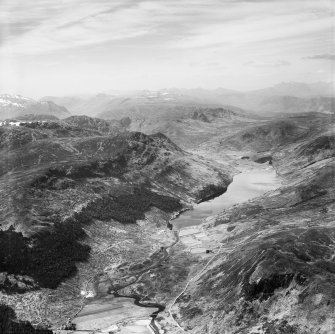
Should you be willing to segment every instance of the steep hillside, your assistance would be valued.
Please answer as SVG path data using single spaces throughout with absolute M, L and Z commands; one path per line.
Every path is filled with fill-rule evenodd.
M 98 178 L 113 177 L 122 178 L 127 182 L 146 183 L 148 178 L 164 189 L 175 194 L 199 200 L 198 193 L 209 179 L 206 173 L 215 167 L 211 167 L 203 161 L 198 161 L 190 155 L 184 152 L 163 135 L 157 135 L 147 136 L 140 133 L 132 132 L 103 135 L 97 130 L 71 126 L 60 123 L 44 123 L 31 123 L 18 127 L 1 127 L 1 142 L 2 158 L 0 167 L 4 189 L 14 192 L 21 192 L 20 197 L 28 196 L 25 201 L 26 208 L 19 208 L 20 204 L 15 201 L 10 205 L 6 205 L 11 197 L 7 191 L 2 191 L 3 203 L 2 216 L 10 215 L 11 219 L 8 223 L 14 223 L 19 226 L 30 225 L 29 221 L 38 223 L 36 207 L 32 218 L 27 220 L 31 204 L 29 198 L 35 202 L 35 193 L 23 191 L 21 187 L 33 186 L 52 189 L 73 188 L 77 181 L 88 178 Z M 212 182 L 219 184 L 222 177 L 218 169 L 212 176 Z M 96 125 L 96 129 L 100 127 L 102 123 L 95 123 L 92 118 L 91 123 Z M 68 207 L 63 214 L 72 209 Z M 24 224 L 19 220 L 25 218 Z
M 201 230 L 205 232 L 204 240 L 211 239 L 214 254 L 208 259 L 202 260 L 197 280 L 191 281 L 186 292 L 179 297 L 172 311 L 177 321 L 182 327 L 195 334 L 210 332 L 214 334 L 231 333 L 251 333 L 282 334 L 331 333 L 335 331 L 331 318 L 335 306 L 333 301 L 335 277 L 333 255 L 335 251 L 335 229 L 333 225 L 333 219 L 335 207 L 335 185 L 334 181 L 335 153 L 334 124 L 330 122 L 301 135 L 291 123 L 289 127 L 284 123 L 268 124 L 272 131 L 253 131 L 252 150 L 264 147 L 261 141 L 268 140 L 267 148 L 271 147 L 273 165 L 282 177 L 284 182 L 282 187 L 250 202 L 233 207 L 208 220 Z M 278 127 L 286 131 L 278 131 Z
M 216 132 L 214 136 L 210 137 L 200 145 L 192 150 L 208 156 L 211 154 L 226 159 L 229 152 L 235 155 L 239 151 L 239 156 L 252 156 L 256 158 L 266 155 L 271 155 L 273 152 L 281 150 L 291 144 L 298 143 L 314 136 L 322 132 L 330 125 L 334 123 L 334 116 L 320 113 L 302 113 L 300 114 L 283 115 L 275 119 L 250 121 L 246 123 L 241 122 L 229 125 L 221 128 L 221 132 Z
M 185 149 L 190 149 L 217 136 L 230 127 L 242 127 L 257 118 L 250 115 L 246 115 L 243 111 L 219 107 L 198 107 L 200 106 L 184 110 L 178 114 L 174 114 L 172 110 L 170 115 L 164 118 L 164 116 L 151 114 L 144 115 L 140 118 L 132 117 L 131 122 L 128 128 L 150 134 L 157 132 L 163 133 Z
M 26 118 L 26 115 L 47 115 L 53 116 L 59 118 L 64 118 L 70 116 L 69 111 L 65 107 L 57 105 L 53 102 L 49 101 L 45 101 L 39 102 L 32 99 L 28 98 L 18 95 L 13 96 L 13 95 L 4 94 L 0 96 L 0 120 L 9 119 L 20 119 L 21 117 Z
M 268 122 L 262 125 L 258 126 L 253 125 L 245 130 L 243 130 L 229 138 L 222 141 L 221 144 L 229 144 L 239 149 L 244 149 L 248 147 L 266 150 L 271 148 L 276 147 L 287 144 L 300 138 L 308 132 L 307 128 L 285 121 L 276 121 L 272 122 Z
M 113 132 L 107 121 L 79 117 L 57 122 L 41 122 L 23 123 L 19 126 L 0 126 L 0 150 L 2 158 L 0 162 L 0 218 L 1 222 L 0 239 L 0 288 L 3 293 L 0 297 L 0 301 L 15 309 L 18 319 L 39 323 L 40 308 L 48 308 L 41 320 L 46 327 L 49 321 L 63 326 L 68 319 L 64 314 L 75 314 L 75 305 L 82 302 L 82 297 L 71 286 L 65 289 L 72 296 L 69 304 L 64 294 L 62 282 L 72 280 L 81 289 L 91 278 L 89 273 L 99 274 L 101 270 L 91 250 L 96 244 L 89 231 L 96 224 L 107 233 L 113 228 L 129 230 L 122 257 L 125 261 L 132 254 L 134 242 L 142 232 L 138 221 L 144 220 L 152 210 L 158 217 L 166 217 L 157 225 L 151 225 L 152 231 L 140 242 L 142 249 L 149 253 L 154 244 L 159 249 L 159 238 L 154 242 L 149 238 L 157 233 L 169 233 L 166 225 L 169 219 L 188 205 L 208 196 L 223 192 L 231 181 L 230 175 L 219 164 L 187 154 L 165 136 L 158 133 L 150 136 L 137 132 Z M 29 312 L 22 306 L 28 298 L 37 310 Z M 106 260 L 112 263 L 119 252 L 117 246 Z M 107 243 L 113 248 L 112 237 L 102 238 L 100 244 Z M 56 310 L 66 301 L 67 305 L 61 308 L 66 313 L 57 316 Z M 87 274 L 76 275 L 78 266 Z M 40 297 L 45 301 L 36 302 Z
M 96 118 L 92 118 L 87 116 L 81 115 L 83 116 L 72 116 L 65 119 L 64 118 L 64 122 L 73 126 L 78 127 L 84 129 L 88 129 L 100 131 L 102 133 L 113 133 L 125 130 L 128 126 L 128 119 L 121 119 L 120 121 L 114 120 L 107 121 L 102 119 Z
M 136 131 L 140 131 L 147 134 L 152 134 L 158 132 L 165 134 L 183 148 L 189 148 L 204 141 L 220 132 L 222 127 L 243 123 L 260 118 L 253 114 L 247 113 L 243 110 L 232 106 L 223 107 L 217 104 L 210 103 L 200 103 L 196 97 L 191 97 L 177 92 L 163 91 L 153 92 L 143 91 L 133 95 L 116 97 L 104 94 L 101 94 L 87 101 L 86 107 L 70 110 L 82 114 L 94 114 L 110 123 L 127 130 Z

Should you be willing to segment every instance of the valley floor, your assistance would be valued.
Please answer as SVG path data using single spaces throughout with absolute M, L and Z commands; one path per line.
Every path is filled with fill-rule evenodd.
M 82 225 L 84 237 L 76 241 L 80 245 L 90 246 L 87 261 L 77 260 L 77 274 L 65 280 L 55 288 L 45 287 L 18 294 L 0 294 L 0 301 L 13 308 L 20 320 L 28 320 L 34 325 L 52 328 L 56 333 L 110 333 L 175 334 L 185 332 L 196 334 L 326 334 L 335 332 L 333 321 L 335 314 L 335 233 L 334 220 L 335 202 L 334 153 L 335 145 L 333 129 L 329 125 L 310 129 L 287 126 L 286 122 L 269 123 L 263 122 L 260 126 L 253 124 L 241 133 L 237 129 L 223 138 L 211 138 L 191 150 L 192 155 L 179 149 L 162 135 L 147 136 L 135 133 L 119 138 L 127 164 L 119 157 L 106 163 L 87 164 L 76 170 L 54 169 L 38 179 L 38 189 L 26 194 L 27 199 L 34 195 L 31 215 L 42 200 L 44 207 L 55 207 L 74 212 L 82 210 L 76 201 L 83 203 L 95 195 L 97 199 L 90 207 L 91 221 Z M 226 203 L 219 202 L 215 210 L 198 201 L 222 192 L 231 181 L 232 174 L 236 178 L 221 199 L 226 199 Z M 87 147 L 87 141 L 61 139 L 61 143 L 70 153 Z M 90 141 L 94 154 L 97 146 L 111 148 L 111 138 L 91 137 Z M 119 211 L 116 218 L 108 216 L 116 208 L 108 206 L 112 198 Z M 133 182 L 139 178 L 147 188 L 136 190 Z M 95 174 L 76 179 L 76 175 L 92 169 Z M 176 217 L 177 213 L 193 205 L 196 209 Z M 119 175 L 100 177 L 104 173 L 115 172 L 115 165 Z M 240 192 L 236 200 L 230 189 Z M 109 196 L 99 202 L 100 194 Z M 140 218 L 134 223 L 134 214 L 139 214 Z M 153 322 L 150 315 L 158 310 Z M 143 207 L 152 201 L 157 204 Z M 183 200 L 181 205 L 175 198 Z M 192 220 L 198 223 L 193 227 Z
M 199 220 L 197 209 L 182 214 L 176 219 L 171 221 L 174 235 L 178 238 L 168 246 L 163 242 L 162 236 L 166 235 L 167 240 L 172 237 L 172 233 L 164 227 L 166 223 L 161 223 L 162 229 L 158 230 L 150 224 L 151 218 L 149 213 L 146 220 L 139 223 L 143 229 L 150 227 L 147 231 L 151 238 L 159 239 L 161 246 L 169 248 L 168 258 L 158 259 L 157 270 L 166 260 L 170 261 L 170 275 L 180 266 L 180 259 L 190 256 L 194 260 L 189 269 L 189 274 L 176 281 L 173 294 L 162 295 L 162 291 L 157 291 L 157 296 L 153 296 L 156 301 L 164 302 L 167 306 L 166 310 L 160 313 L 156 322 L 161 331 L 158 333 L 172 333 L 180 329 L 171 312 L 174 305 L 171 301 L 176 301 L 187 292 L 188 285 L 198 277 L 213 259 L 221 253 L 221 244 L 222 234 L 217 231 L 210 233 L 204 229 L 204 224 L 196 225 L 200 222 L 209 224 L 215 216 L 209 216 Z M 111 268 L 106 267 L 102 270 L 106 275 L 98 277 L 98 282 L 92 285 L 91 298 L 88 292 L 87 303 L 72 322 L 76 324 L 77 331 L 72 333 L 80 333 L 84 332 L 91 333 L 106 333 L 110 332 L 127 333 L 141 333 L 145 334 L 155 332 L 150 326 L 150 316 L 155 310 L 151 308 L 145 308 L 134 305 L 134 299 L 120 298 L 111 296 L 106 293 L 115 281 Z M 268 164 L 262 165 L 246 160 L 239 161 L 235 164 L 237 173 L 244 175 L 251 171 L 255 172 L 246 183 L 239 192 L 248 192 L 248 187 L 254 183 L 257 185 L 257 176 L 268 173 L 271 168 Z M 241 197 L 235 194 L 236 200 L 234 204 L 256 196 L 279 186 L 279 180 L 274 179 L 271 186 L 264 183 L 247 196 Z M 129 287 L 122 289 L 131 296 L 135 291 L 138 295 L 138 287 L 142 278 L 136 279 L 127 273 L 123 278 L 118 277 L 119 281 L 123 279 L 130 282 Z M 156 283 L 152 283 L 157 279 L 154 266 L 152 264 L 146 269 L 142 270 L 141 276 L 146 275 L 150 277 L 145 283 L 150 285 L 145 288 L 149 289 Z M 217 212 L 221 212 L 224 207 L 229 207 L 229 200 L 225 203 L 225 198 L 234 197 L 234 191 L 228 191 L 219 197 L 224 197 L 220 206 L 217 207 Z M 188 227 L 183 227 L 183 216 L 188 213 L 192 214 L 187 219 L 188 225 L 193 223 L 196 226 Z M 192 215 L 197 219 L 192 222 Z M 99 288 L 102 283 L 103 289 Z M 201 203 L 195 207 L 205 204 Z M 175 245 L 179 241 L 178 247 Z

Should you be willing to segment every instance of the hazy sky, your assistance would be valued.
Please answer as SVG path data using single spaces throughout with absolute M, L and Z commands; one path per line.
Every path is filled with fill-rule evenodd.
M 80 93 L 94 93 L 116 89 L 156 89 L 166 87 L 186 87 L 249 89 L 260 88 L 283 81 L 300 81 L 304 82 L 331 81 L 335 71 L 334 20 L 335 0 L 145 0 L 0 0 L 0 92 L 17 93 L 34 97 L 46 95 L 64 95 Z

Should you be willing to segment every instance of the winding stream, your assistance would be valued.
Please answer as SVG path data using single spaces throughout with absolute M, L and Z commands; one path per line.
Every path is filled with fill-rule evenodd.
M 155 303 L 147 303 L 149 302 L 143 303 L 141 302 L 141 298 L 136 295 L 122 295 L 118 293 L 120 292 L 114 292 L 113 295 L 118 298 L 129 298 L 129 297 L 134 299 L 134 305 L 139 306 L 137 307 L 152 308 L 156 308 L 157 310 L 150 315 L 151 319 L 149 326 L 152 331 L 156 334 L 159 334 L 159 329 L 156 324 L 155 320 L 159 313 L 165 310 L 165 306 Z
M 280 181 L 274 169 L 268 165 L 257 165 L 254 169 L 243 172 L 235 176 L 232 182 L 225 193 L 211 200 L 197 204 L 192 210 L 185 211 L 172 221 L 172 225 L 175 230 L 176 238 L 175 242 L 167 248 L 172 247 L 179 241 L 178 230 L 186 227 L 200 224 L 206 217 L 219 213 L 224 209 L 235 204 L 244 202 L 261 195 L 271 190 L 275 189 L 280 185 Z M 159 334 L 159 330 L 155 322 L 155 319 L 159 313 L 165 309 L 165 306 L 154 303 L 142 303 L 140 298 L 134 295 L 128 296 L 121 295 L 118 291 L 114 291 L 109 297 L 96 301 L 95 306 L 91 304 L 87 304 L 74 322 L 78 324 L 78 318 L 80 326 L 80 333 L 107 333 L 115 328 L 106 326 L 111 320 L 115 323 L 115 319 L 126 320 L 131 318 L 133 308 L 142 308 L 143 312 L 142 319 L 151 317 L 151 320 L 139 320 L 136 325 L 124 327 L 119 333 L 140 333 L 145 334 L 152 333 Z M 83 330 L 83 325 L 85 329 L 86 317 L 93 317 L 94 321 L 94 327 L 100 329 L 95 331 L 89 330 Z M 148 312 L 149 307 L 157 309 L 152 313 Z M 138 309 L 134 314 L 138 314 Z

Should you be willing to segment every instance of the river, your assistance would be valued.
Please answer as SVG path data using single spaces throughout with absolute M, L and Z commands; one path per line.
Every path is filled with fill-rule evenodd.
M 157 313 L 162 310 L 162 307 L 156 307 L 153 303 L 148 307 L 143 306 L 138 299 L 122 297 L 116 294 L 113 296 L 107 296 L 87 304 L 74 320 L 77 326 L 78 333 L 107 333 L 117 331 L 124 334 L 139 333 L 144 334 L 155 333 L 159 333 L 154 320 Z M 177 230 L 187 227 L 201 224 L 205 218 L 216 214 L 230 206 L 250 200 L 280 186 L 280 180 L 273 168 L 266 164 L 262 165 L 254 165 L 251 170 L 244 171 L 234 177 L 226 192 L 220 196 L 211 200 L 197 204 L 193 209 L 184 212 L 172 221 L 173 229 Z M 130 320 L 136 313 L 136 318 L 131 321 L 124 327 L 118 328 L 115 324 L 126 320 Z M 155 309 L 154 315 L 152 313 L 154 307 Z

